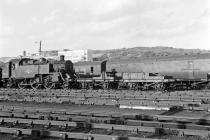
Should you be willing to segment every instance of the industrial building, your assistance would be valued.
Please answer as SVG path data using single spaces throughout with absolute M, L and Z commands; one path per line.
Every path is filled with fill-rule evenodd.
M 64 55 L 66 60 L 71 60 L 73 63 L 81 61 L 92 61 L 92 55 L 91 51 L 86 49 L 87 50 L 71 50 L 66 49 L 62 50 L 54 50 L 46 51 L 42 51 L 38 53 L 27 54 L 25 50 L 23 53 L 23 57 L 28 57 L 36 59 L 42 57 L 49 59 L 52 59 L 59 60 L 60 56 L 63 55 Z

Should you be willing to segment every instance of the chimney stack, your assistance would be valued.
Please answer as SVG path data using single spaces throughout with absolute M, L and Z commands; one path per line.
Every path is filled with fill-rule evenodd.
M 27 56 L 26 55 L 26 51 L 23 51 L 23 57 Z
M 64 55 L 60 55 L 60 61 L 66 61 L 64 59 Z

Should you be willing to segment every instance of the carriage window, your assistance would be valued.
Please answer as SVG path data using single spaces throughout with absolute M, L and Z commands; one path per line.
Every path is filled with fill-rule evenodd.
M 93 73 L 94 69 L 95 68 L 91 67 L 91 73 Z

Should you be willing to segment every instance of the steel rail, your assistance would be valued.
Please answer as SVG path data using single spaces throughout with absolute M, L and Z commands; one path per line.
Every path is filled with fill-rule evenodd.
M 29 129 L 13 128 L 0 127 L 0 133 L 16 134 L 19 135 L 33 135 L 33 132 L 39 132 L 41 136 L 54 137 L 61 138 L 65 140 L 65 139 L 70 138 L 86 140 L 120 140 L 120 138 L 124 138 L 131 140 L 156 140 L 158 139 L 150 138 L 129 137 L 122 137 L 114 135 L 104 135 L 100 134 L 84 133 L 67 132 L 57 131 L 45 131 Z
M 58 109 L 60 110 L 49 108 L 38 109 L 33 107 L 26 107 L 22 108 L 16 107 L 9 108 L 7 105 L 7 107 L 3 106 L 0 106 L 1 107 L 0 111 L 1 109 L 0 115 L 5 116 L 3 115 L 8 116 L 12 114 L 15 115 L 15 113 L 19 115 L 20 116 L 30 115 L 31 114 L 33 116 L 37 114 L 38 113 L 43 115 L 45 114 L 49 116 L 54 114 L 56 115 L 69 116 L 79 116 L 96 117 L 100 117 L 117 118 L 134 119 L 145 117 L 149 118 L 150 120 L 165 121 L 187 122 L 195 123 L 199 120 L 205 120 L 206 122 L 210 122 L 210 117 L 196 117 L 184 116 L 180 116 L 172 115 L 174 116 L 162 115 L 148 114 L 144 114 L 136 113 L 128 115 L 129 114 L 117 113 L 116 114 L 104 113 L 103 111 L 95 112 L 90 112 L 88 109 L 85 113 L 84 110 L 76 111 L 70 111 L 63 109 Z M 8 113 L 9 111 L 9 115 Z
M 136 126 L 120 125 L 106 124 L 102 124 L 90 123 L 91 127 L 89 128 L 94 129 L 103 129 L 116 130 L 120 130 L 136 132 L 146 132 L 155 133 L 159 133 L 158 130 L 161 130 L 163 133 L 168 134 L 184 135 L 197 136 L 210 136 L 210 132 L 209 129 L 207 130 L 186 129 L 172 128 L 153 127 Z M 31 120 L 23 119 L 5 118 L 1 118 L 0 120 L 2 123 L 6 123 L 10 122 L 11 123 L 15 123 L 16 125 L 24 123 L 23 124 L 39 125 L 56 126 L 61 126 L 65 127 L 68 126 L 73 127 L 77 127 L 77 126 L 81 127 L 81 123 L 83 128 L 84 127 L 87 125 L 83 123 L 71 122 L 62 122 L 58 121 L 40 120 Z
M 75 116 L 63 115 L 59 116 L 55 114 L 44 114 L 46 115 L 41 114 L 37 115 L 39 114 L 33 115 L 35 114 L 28 114 L 25 112 L 24 114 L 12 113 L 3 113 L 3 115 L 1 111 L 0 116 L 3 118 L 1 119 L 5 119 L 2 117 L 13 117 L 14 119 L 23 118 L 27 118 L 31 120 L 36 119 L 46 119 L 62 121 L 67 121 L 71 120 L 72 122 L 75 121 L 91 122 L 104 123 L 116 123 L 118 120 L 118 123 L 122 123 L 127 125 L 136 126 L 136 125 L 143 126 L 157 127 L 166 128 L 181 128 L 186 129 L 186 128 L 190 129 L 209 130 L 210 130 L 210 128 L 209 126 L 205 126 L 210 123 L 209 119 L 204 121 L 206 122 L 202 122 L 202 118 L 185 117 L 171 116 L 159 116 L 159 118 L 156 118 L 156 121 L 152 120 L 149 121 L 137 120 L 123 119 L 119 120 L 115 117 L 116 118 L 112 118 L 112 116 L 109 116 L 109 118 L 105 117 L 82 116 L 76 115 Z M 205 125 L 194 125 L 200 123 L 205 123 Z M 163 120 L 166 121 L 166 120 L 169 122 L 158 122 Z M 49 121 L 47 120 L 39 120 L 42 121 Z M 189 123 L 195 123 L 195 124 L 187 124 Z M 147 119 L 152 119 L 150 118 L 144 118 Z

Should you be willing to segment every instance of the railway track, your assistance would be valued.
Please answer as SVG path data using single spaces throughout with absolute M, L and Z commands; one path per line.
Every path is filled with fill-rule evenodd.
M 147 111 L 141 110 L 141 113 L 139 113 L 139 110 L 122 110 L 117 108 L 113 109 L 112 107 L 96 107 L 94 106 L 90 108 L 91 107 L 83 106 L 72 106 L 67 109 L 59 109 L 58 107 L 55 109 L 51 107 L 51 108 L 38 105 L 36 105 L 41 107 L 42 108 L 35 107 L 29 106 L 31 107 L 14 107 L 10 106 L 6 105 L 8 106 L 1 106 L 1 116 L 5 116 L 6 114 L 6 117 L 13 116 L 14 118 L 14 112 L 17 118 L 18 117 L 23 118 L 27 115 L 28 118 L 31 114 L 33 116 L 30 118 L 35 118 L 33 117 L 39 115 L 43 115 L 47 116 L 44 118 L 49 118 L 52 114 L 53 118 L 55 118 L 61 116 L 63 116 L 60 118 L 66 118 L 66 120 L 69 120 L 68 117 L 74 117 L 76 114 L 76 118 L 78 118 L 78 116 L 83 117 L 91 117 L 98 120 L 104 118 L 119 119 L 121 118 L 135 120 L 155 120 L 166 121 L 171 120 L 176 121 L 174 120 L 181 122 L 181 121 L 186 122 L 197 123 L 193 120 L 205 119 L 207 124 L 207 122 L 210 118 L 209 117 L 209 113 L 203 112 L 194 112 L 175 109 L 176 110 L 164 111 Z
M 31 102 L 38 102 L 61 103 L 81 104 L 100 105 L 108 105 L 121 106 L 131 108 L 136 106 L 140 108 L 146 106 L 153 107 L 153 109 L 162 109 L 160 108 L 168 109 L 173 106 L 181 106 L 185 109 L 196 110 L 204 110 L 208 111 L 210 110 L 209 106 L 210 102 L 210 92 L 206 91 L 202 91 L 205 93 L 201 96 L 198 92 L 198 95 L 194 96 L 190 91 L 182 93 L 177 92 L 173 93 L 165 93 L 167 94 L 156 92 L 140 92 L 128 93 L 125 91 L 120 92 L 118 91 L 92 91 L 74 90 L 70 91 L 62 90 L 38 90 L 36 91 L 28 89 L 23 90 L 15 89 L 0 89 L 0 101 L 13 101 L 26 102 L 24 101 Z M 196 96 L 200 95 L 199 97 Z
M 158 138 L 166 135 L 170 136 L 172 135 L 186 137 L 192 136 L 209 137 L 210 131 L 210 119 L 209 114 L 204 112 L 194 113 L 181 110 L 181 115 L 179 114 L 179 110 L 163 111 L 141 111 L 141 113 L 137 110 L 122 109 L 105 106 L 104 107 L 100 106 L 62 105 L 54 107 L 50 104 L 35 104 L 1 103 L 0 104 L 0 133 L 18 133 L 18 137 L 24 135 L 32 136 L 37 132 L 37 136 L 60 137 L 64 139 L 71 138 L 84 139 L 88 139 L 88 135 L 92 138 L 101 140 L 106 139 L 142 139 L 144 138 L 149 139 Z M 34 132 L 34 130 L 38 131 Z
M 69 115 L 50 113 L 42 113 L 44 112 L 37 113 L 33 112 L 35 113 L 29 112 L 31 113 L 24 112 L 26 113 L 5 112 L 1 112 L 0 115 L 0 122 L 14 122 L 18 123 L 23 122 L 30 122 L 33 124 L 51 124 L 49 125 L 57 124 L 65 126 L 65 125 L 72 126 L 76 126 L 78 121 L 79 122 L 90 123 L 94 124 L 95 128 L 101 128 L 106 126 L 104 125 L 96 125 L 101 123 L 106 124 L 107 124 L 106 128 L 115 128 L 120 129 L 121 125 L 127 125 L 127 127 L 125 128 L 121 128 L 123 130 L 133 130 L 137 129 L 138 126 L 151 127 L 171 128 L 178 129 L 176 128 L 189 129 L 196 130 L 196 128 L 200 130 L 210 130 L 209 123 L 210 125 L 210 118 L 188 117 L 179 116 L 153 115 L 149 116 L 143 114 L 137 115 L 132 115 L 128 116 L 124 115 L 113 115 L 107 116 L 103 114 L 91 114 L 93 115 L 83 113 L 83 114 L 78 113 Z M 112 127 L 109 127 L 108 124 L 112 124 Z M 142 131 L 144 130 L 143 128 Z
M 54 137 L 59 138 L 63 140 L 71 139 L 88 140 L 157 140 L 159 139 L 151 138 L 146 138 L 134 137 L 130 136 L 128 137 L 124 136 L 108 135 L 102 134 L 84 133 L 67 132 L 59 131 L 50 131 L 27 129 L 16 128 L 12 128 L 0 127 L 0 129 L 1 133 L 5 133 L 14 134 L 14 133 L 18 136 L 25 135 L 29 135 L 37 137 Z
M 41 136 L 54 137 L 64 139 L 75 138 L 73 139 L 92 140 L 114 140 L 112 139 L 121 140 L 154 139 L 161 138 L 167 135 L 168 136 L 187 137 L 196 136 L 208 138 L 210 137 L 210 120 L 208 99 L 210 99 L 210 92 L 203 90 L 204 94 L 200 91 L 197 96 L 195 91 L 167 93 L 155 92 L 136 92 L 127 93 L 127 91 L 92 91 L 74 90 L 70 91 L 62 90 L 32 90 L 4 89 L 0 89 L 0 133 L 7 133 L 14 134 L 18 137 L 28 135 L 34 137 L 43 137 Z M 138 110 L 133 107 L 140 105 L 149 107 L 153 106 L 157 109 L 147 110 Z M 164 107 L 168 105 L 167 109 L 158 110 L 158 108 Z M 178 107 L 170 107 L 169 105 L 173 106 L 174 105 Z M 123 105 L 128 107 L 123 109 Z M 128 109 L 132 107 L 135 109 Z M 200 94 L 201 96 L 197 98 Z
M 168 116 L 154 115 L 154 120 L 149 120 L 147 117 L 147 121 L 143 120 L 140 116 L 119 116 L 113 115 L 106 116 L 103 114 L 92 114 L 90 117 L 90 114 L 81 113 L 74 114 L 75 118 L 81 117 L 77 120 L 70 119 L 64 120 L 62 115 L 59 114 L 57 117 L 52 117 L 57 113 L 53 112 L 42 112 L 42 110 L 33 113 L 37 113 L 36 116 L 30 116 L 31 112 L 28 113 L 24 108 L 24 113 L 21 117 L 20 114 L 16 113 L 10 111 L 6 112 L 1 111 L 0 116 L 0 127 L 1 133 L 15 133 L 28 135 L 32 135 L 33 131 L 37 126 L 40 130 L 36 133 L 43 136 L 59 137 L 72 138 L 83 139 L 89 137 L 100 140 L 107 139 L 119 138 L 120 137 L 113 134 L 122 132 L 130 135 L 128 136 L 123 136 L 130 140 L 134 140 L 142 138 L 150 138 L 150 136 L 159 135 L 165 135 L 192 136 L 203 136 L 207 137 L 210 136 L 210 132 L 209 120 L 206 120 L 206 125 L 201 125 L 190 123 L 190 120 L 199 120 L 199 118 L 193 117 L 195 118 L 172 116 Z M 91 133 L 96 131 L 100 130 L 104 132 L 110 132 L 106 135 Z M 88 129 L 88 133 L 82 133 L 75 131 L 75 129 L 84 130 Z M 103 121 L 99 121 L 98 122 L 99 118 L 109 118 L 110 120 Z M 47 113 L 49 117 L 43 117 L 43 113 Z M 89 120 L 92 116 L 92 121 Z M 17 112 L 19 110 L 13 109 Z M 136 136 L 130 136 L 131 134 Z M 118 119 L 121 118 L 121 121 Z M 188 120 L 188 123 L 185 121 Z M 13 115 L 9 114 L 12 113 Z M 54 131 L 59 130 L 61 131 Z

